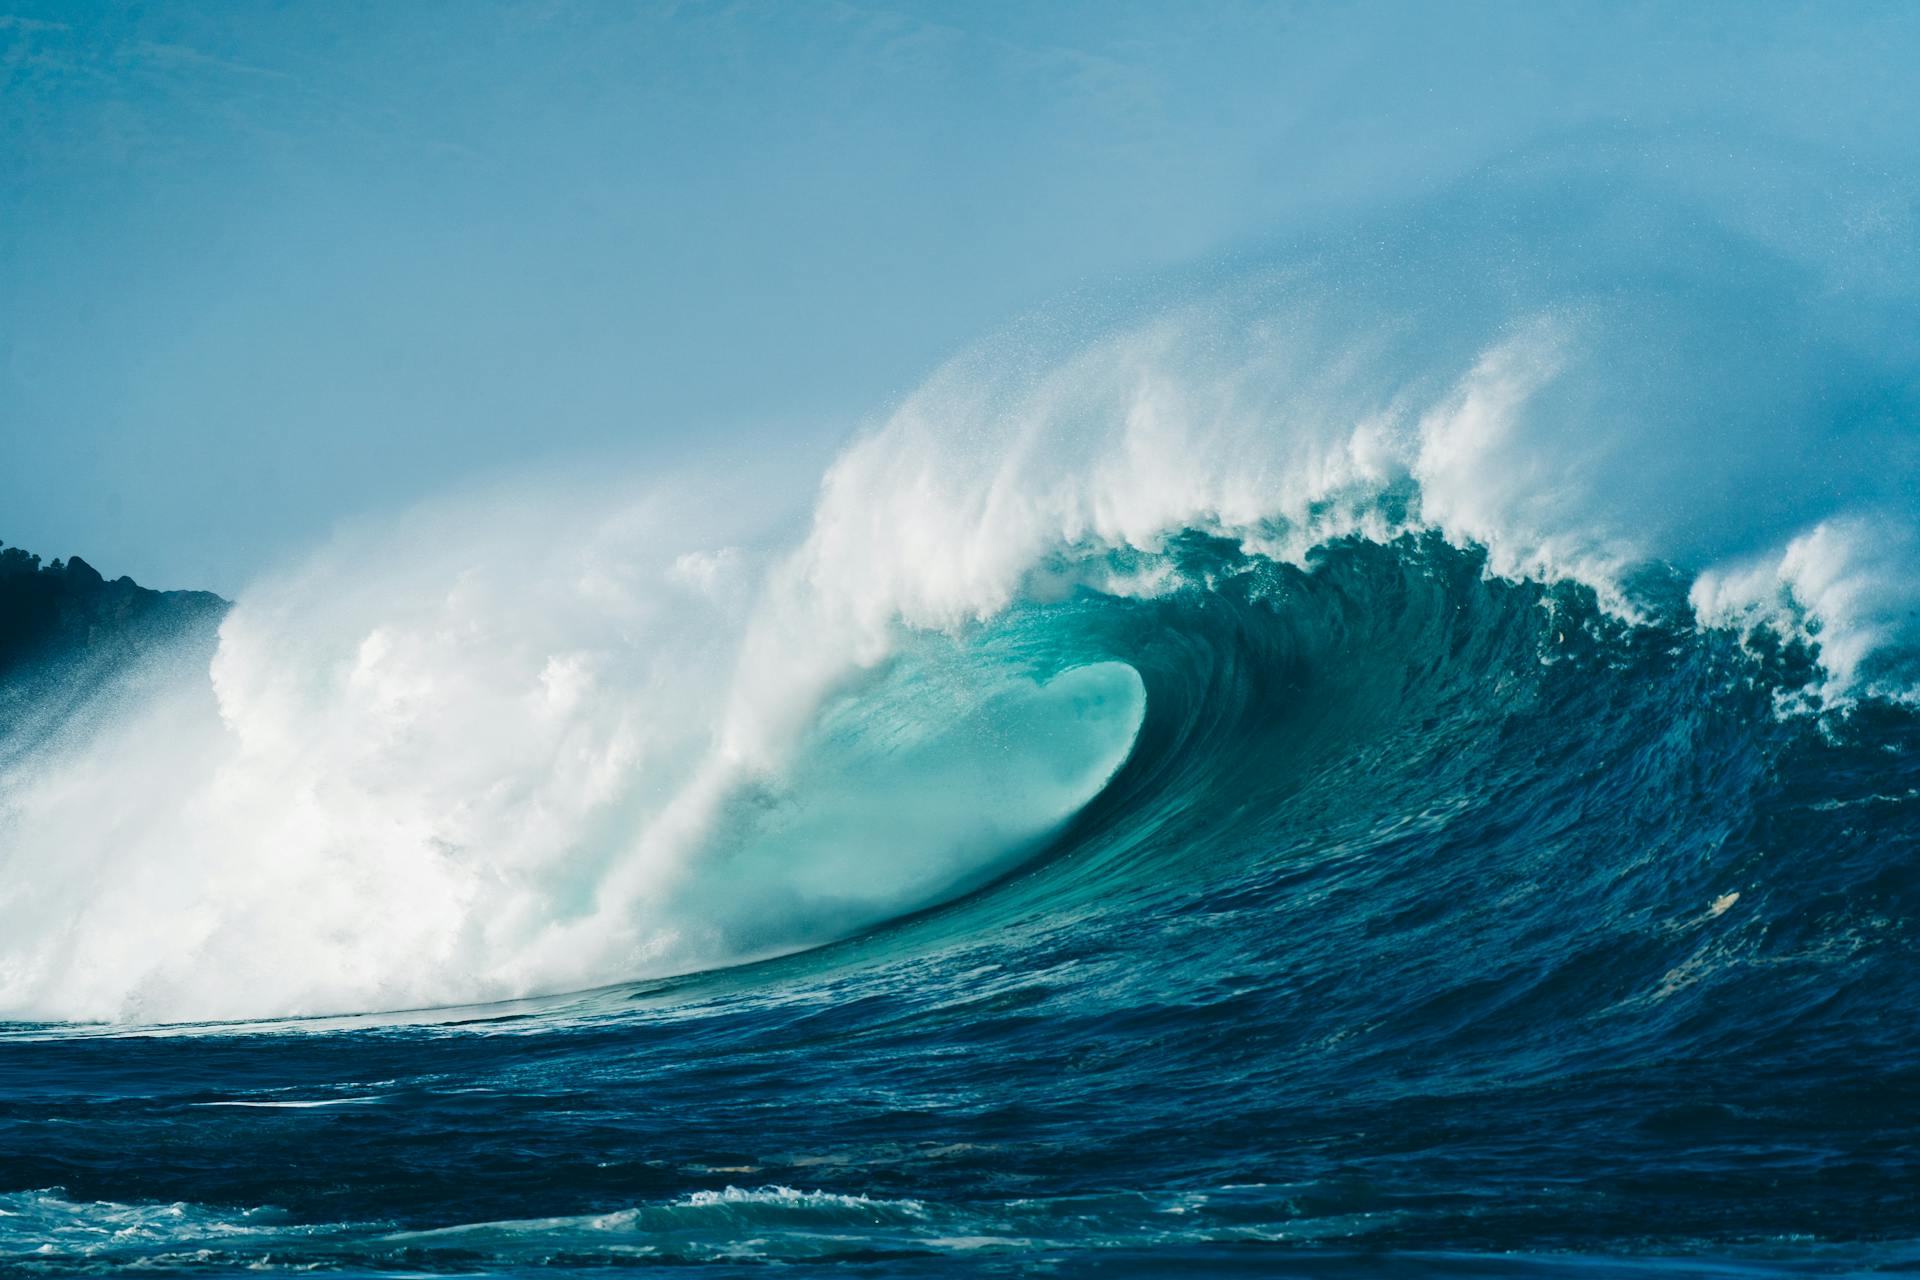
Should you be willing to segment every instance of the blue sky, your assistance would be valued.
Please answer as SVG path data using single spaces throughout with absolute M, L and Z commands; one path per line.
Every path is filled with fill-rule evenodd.
M 646 467 L 709 451 L 825 446 L 881 412 L 954 348 L 1028 309 L 1225 253 L 1445 181 L 1546 135 L 1587 128 L 1772 129 L 1882 165 L 1910 163 L 1920 6 L 1092 4 L 46 3 L 0 0 L 0 540 L 166 585 L 238 590 L 252 574 L 346 518 L 483 476 L 591 460 Z

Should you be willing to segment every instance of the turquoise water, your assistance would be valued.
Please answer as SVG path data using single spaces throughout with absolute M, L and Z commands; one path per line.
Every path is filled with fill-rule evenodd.
M 245 591 L 225 615 L 104 672 L 94 646 L 7 705 L 0 803 L 0 1271 L 486 1275 L 646 1266 L 709 1272 L 1421 1275 L 1753 1275 L 1906 1271 L 1920 1264 L 1920 713 L 1920 468 L 1912 248 L 1846 184 L 1791 183 L 1783 204 L 1714 197 L 1698 152 L 1674 166 L 1631 150 L 1487 175 L 1434 202 L 1150 289 L 1093 317 L 1041 319 L 963 354 L 845 448 L 797 521 L 712 475 L 488 493 L 354 529 Z
M 12 1025 L 0 1055 L 0 1251 L 19 1272 L 286 1270 L 478 1274 L 645 1263 L 757 1274 L 769 1262 L 890 1276 L 967 1261 L 993 1270 L 1443 1275 L 1828 1272 L 1912 1266 L 1920 1222 L 1910 1190 L 1920 1085 L 1910 1034 L 1920 1002 L 1909 922 L 1920 905 L 1920 718 L 1877 702 L 1824 718 L 1775 715 L 1787 673 L 1724 635 L 1607 619 L 1581 591 L 1488 580 L 1476 555 L 1411 540 L 1332 546 L 1305 572 L 1193 542 L 1215 585 L 1141 602 L 1088 597 L 1012 615 L 974 654 L 1045 677 L 1086 662 L 1127 664 L 1146 690 L 1144 723 L 1125 763 L 1088 806 L 1001 877 L 951 903 L 828 947 L 741 968 L 573 996 L 436 1013 L 145 1031 Z

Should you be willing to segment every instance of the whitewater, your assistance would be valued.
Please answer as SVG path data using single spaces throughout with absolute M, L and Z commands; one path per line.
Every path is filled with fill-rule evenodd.
M 1920 292 L 1911 201 L 1885 175 L 1823 163 L 1762 183 L 1714 146 L 1630 139 L 1542 150 L 1420 200 L 1027 318 L 969 348 L 856 433 L 819 474 L 717 464 L 661 476 L 502 480 L 355 525 L 243 590 L 216 630 L 183 634 L 0 757 L 0 1016 L 9 1055 L 0 1262 L 55 1271 L 114 1265 L 448 1271 L 827 1262 L 894 1273 L 964 1256 L 981 1265 L 1281 1265 L 1366 1272 L 1345 1250 L 1395 1248 L 1435 1274 L 1612 1269 L 1599 1253 L 1733 1269 L 1910 1267 L 1920 1216 L 1890 1189 L 1912 1174 L 1920 882 Z
M 1038 319 L 955 360 L 829 465 L 803 535 L 714 514 L 784 508 L 696 477 L 629 490 L 494 492 L 366 526 L 241 595 L 210 659 L 112 705 L 7 775 L 8 883 L 0 904 L 0 1007 L 17 1017 L 157 1021 L 386 1010 L 550 993 L 713 966 L 820 943 L 959 894 L 1007 869 L 1094 796 L 1123 762 L 1142 716 L 1140 683 L 1120 661 L 1055 670 L 982 643 L 1001 622 L 1083 593 L 1126 600 L 1203 590 L 1169 549 L 1196 534 L 1293 566 L 1346 539 L 1385 543 L 1424 531 L 1485 554 L 1490 575 L 1587 587 L 1608 614 L 1775 636 L 1817 654 L 1823 678 L 1781 699 L 1816 707 L 1909 693 L 1917 674 L 1912 296 L 1875 296 L 1831 264 L 1610 172 L 1485 174 L 1452 198 L 1185 287 L 1076 333 Z

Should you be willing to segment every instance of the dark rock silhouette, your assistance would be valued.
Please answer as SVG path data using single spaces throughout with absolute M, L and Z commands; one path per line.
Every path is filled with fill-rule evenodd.
M 38 556 L 0 543 L 0 681 L 10 681 L 40 668 L 68 666 L 80 660 L 96 668 L 116 665 L 156 645 L 184 635 L 209 635 L 230 604 L 208 591 L 153 591 L 124 576 L 110 581 L 79 556 L 43 564 Z

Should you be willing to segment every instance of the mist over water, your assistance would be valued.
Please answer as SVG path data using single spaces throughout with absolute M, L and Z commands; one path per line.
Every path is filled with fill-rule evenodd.
M 477 1275 L 643 1263 L 728 1273 L 776 1263 L 869 1272 L 1281 1268 L 1427 1275 L 1725 1269 L 1764 1274 L 1912 1268 L 1920 907 L 1920 189 L 1895 53 L 1919 45 L 1903 11 L 1663 14 L 1632 8 L 1449 16 L 1415 11 L 1350 51 L 1362 74 L 1302 104 L 1287 156 L 1320 185 L 1210 255 L 1152 262 L 1006 318 L 897 395 L 875 396 L 820 456 L 725 438 L 673 469 L 612 462 L 466 482 L 356 518 L 250 579 L 219 622 L 0 706 L 0 1270 L 293 1268 Z M 1141 87 L 1116 46 L 1070 63 L 1093 98 L 1178 123 L 1194 106 L 1145 107 L 1230 20 L 1219 10 Z M 894 60 L 973 45 L 974 27 L 848 11 Z M 1458 87 L 1424 124 L 1406 98 L 1431 82 L 1418 43 Z M 1330 19 L 1293 10 L 1301 49 L 1332 49 Z M 1040 56 L 1010 33 L 984 66 Z
M 1721 628 L 1805 650 L 1823 674 L 1780 700 L 1801 711 L 1911 692 L 1916 676 L 1914 299 L 1893 269 L 1862 283 L 1830 243 L 1856 215 L 1794 232 L 1728 193 L 1662 183 L 1645 156 L 1546 155 L 1481 175 L 1437 198 L 1243 262 L 1163 283 L 1094 323 L 1031 320 L 955 359 L 831 463 L 804 531 L 751 522 L 767 500 L 710 479 L 510 488 L 365 526 L 241 594 L 205 672 L 186 667 L 153 701 L 127 700 L 8 781 L 15 881 L 5 897 L 5 1006 L 17 1016 L 154 1020 L 374 1011 L 558 992 L 732 962 L 829 940 L 983 883 L 1094 796 L 1123 759 L 1140 715 L 1137 686 L 1059 644 L 1042 661 L 989 643 L 1036 608 L 1089 591 L 1126 598 L 1205 590 L 1166 555 L 1175 539 L 1201 534 L 1292 565 L 1336 541 L 1434 531 L 1505 578 L 1584 583 L 1618 617 Z M 1907 238 L 1885 227 L 1854 237 L 1902 270 Z
M 18 1016 L 166 1020 L 406 1008 L 555 991 L 733 961 L 829 939 L 972 883 L 1093 795 L 1123 757 L 1139 715 L 1137 681 L 1085 667 L 1047 682 L 927 647 L 910 671 L 861 673 L 850 660 L 835 668 L 803 637 L 756 659 L 740 652 L 765 551 L 717 541 L 685 500 L 630 498 L 586 513 L 563 492 L 467 500 L 347 536 L 311 561 L 247 594 L 223 623 L 209 669 L 182 662 L 152 697 L 123 697 L 9 778 L 10 824 L 21 851 L 45 851 L 9 895 L 7 978 Z M 767 734 L 790 735 L 776 768 Z M 732 692 L 741 680 L 758 681 L 750 702 Z

